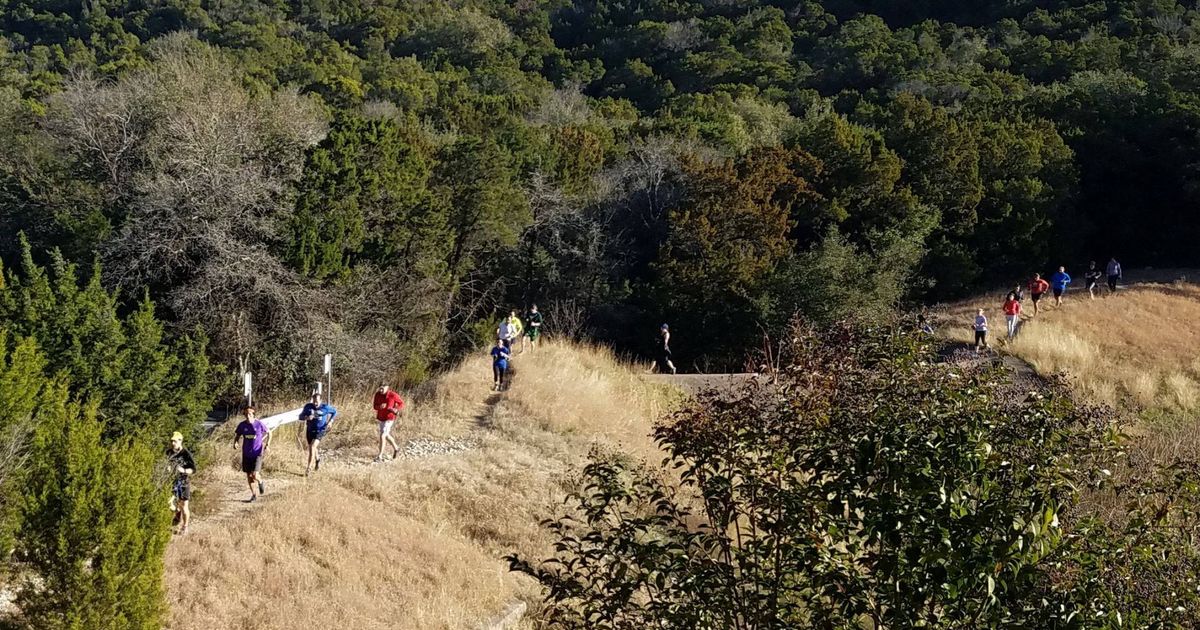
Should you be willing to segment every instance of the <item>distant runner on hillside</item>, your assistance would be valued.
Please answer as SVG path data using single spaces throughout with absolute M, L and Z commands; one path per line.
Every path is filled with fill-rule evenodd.
M 1015 299 L 1019 302 L 1023 301 L 1024 297 L 1024 290 L 1021 284 L 1017 283 L 1011 292 Z
M 235 429 L 234 449 L 241 441 L 242 451 L 242 458 L 241 469 L 246 475 L 251 494 L 247 502 L 255 502 L 259 495 L 265 493 L 264 482 L 261 472 L 264 462 L 265 452 L 270 442 L 271 434 L 267 427 L 257 416 L 253 407 L 247 407 L 244 412 L 244 418 Z
M 387 383 L 381 383 L 373 397 L 373 407 L 376 413 L 379 435 L 379 450 L 374 462 L 382 462 L 385 444 L 390 443 L 393 450 L 393 459 L 397 458 L 399 449 L 397 443 L 390 434 L 391 429 L 399 413 L 403 408 L 404 402 L 398 393 L 392 390 Z
M 1044 293 L 1049 290 L 1049 283 L 1042 279 L 1039 273 L 1035 273 L 1029 282 L 1028 286 L 1030 293 L 1030 298 L 1035 310 L 1034 315 L 1036 316 L 1039 312 L 1039 303 Z
M 988 348 L 987 338 L 988 322 L 984 309 L 979 308 L 974 319 L 973 326 L 975 334 L 975 349 L 977 353 L 981 352 L 983 348 Z
M 1065 272 L 1065 267 L 1060 266 L 1057 272 L 1051 277 L 1050 281 L 1055 299 L 1056 306 L 1061 306 L 1062 302 L 1062 297 L 1068 286 L 1072 281 L 1071 277 Z
M 186 534 L 190 519 L 190 512 L 189 505 L 191 492 L 190 481 L 190 476 L 196 472 L 196 466 L 195 461 L 191 453 L 183 447 L 183 435 L 177 431 L 171 436 L 169 449 L 165 453 L 173 475 L 172 493 L 170 507 L 175 512 L 173 524 L 178 525 L 177 533 L 181 535 Z
M 663 323 L 660 328 L 659 335 L 659 340 L 660 344 L 659 348 L 661 367 L 663 372 L 669 369 L 672 374 L 676 374 L 677 370 L 672 361 L 673 356 L 670 346 L 670 332 L 668 323 Z
M 319 448 L 320 441 L 324 438 L 331 426 L 337 413 L 334 407 L 326 403 L 322 403 L 321 394 L 315 392 L 311 398 L 311 402 L 305 405 L 298 419 L 306 423 L 306 438 L 308 446 L 308 455 L 305 476 L 309 475 L 310 471 L 319 470 L 320 463 Z
M 1118 282 L 1122 277 L 1122 268 L 1119 262 L 1113 257 L 1108 262 L 1106 268 L 1108 286 L 1110 290 L 1110 294 L 1115 294 Z
M 511 352 L 504 344 L 502 339 L 497 339 L 497 342 L 490 352 L 493 360 L 493 379 L 494 377 L 493 391 L 501 391 L 505 385 L 508 368 L 508 364 Z
M 528 326 L 525 330 L 521 345 L 521 353 L 524 353 L 527 340 L 532 350 L 536 350 L 537 343 L 540 336 L 540 330 L 543 323 L 543 315 L 539 312 L 536 304 L 533 304 L 530 311 L 526 315 L 526 322 Z
M 1021 303 L 1016 297 L 1015 293 L 1010 292 L 1007 297 L 1003 305 L 1003 312 L 1005 313 L 1007 326 L 1007 339 L 1010 341 L 1015 338 L 1020 318 L 1021 308 Z
M 524 331 L 524 326 L 522 320 L 519 318 L 516 310 L 512 310 L 510 313 L 509 320 L 513 327 L 514 335 L 513 339 L 520 337 Z
M 1086 287 L 1089 293 L 1090 299 L 1095 300 L 1095 291 L 1098 285 L 1098 283 L 1103 274 L 1096 266 L 1096 261 L 1090 261 L 1088 270 L 1085 274 Z

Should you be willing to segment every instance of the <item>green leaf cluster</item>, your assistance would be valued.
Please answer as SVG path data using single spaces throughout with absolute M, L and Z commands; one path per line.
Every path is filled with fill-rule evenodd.
M 660 470 L 607 456 L 593 460 L 561 517 L 544 523 L 556 538 L 553 556 L 537 564 L 512 556 L 513 569 L 535 577 L 545 589 L 548 621 L 565 628 L 858 628 L 862 627 L 1021 628 L 1181 627 L 1200 601 L 1193 582 L 1200 555 L 1189 541 L 1198 529 L 1195 467 L 1178 467 L 1107 491 L 1129 499 L 1127 518 L 1114 519 L 1080 501 L 1085 488 L 1106 487 L 1111 467 L 1124 460 L 1106 412 L 1075 405 L 1061 384 L 1029 391 L 992 369 L 969 371 L 939 362 L 924 340 L 898 327 L 839 324 L 825 329 L 796 328 L 777 381 L 749 386 L 735 395 L 714 392 L 699 398 L 655 430 L 667 456 Z

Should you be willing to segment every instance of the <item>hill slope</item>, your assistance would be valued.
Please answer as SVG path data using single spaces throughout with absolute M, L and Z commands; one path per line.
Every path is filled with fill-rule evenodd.
M 205 446 L 216 461 L 198 483 L 219 512 L 200 517 L 192 533 L 173 542 L 166 561 L 172 628 L 192 627 L 198 618 L 211 628 L 355 627 L 360 628 L 472 628 L 501 612 L 512 599 L 536 597 L 531 585 L 508 573 L 503 555 L 516 551 L 536 556 L 549 541 L 538 524 L 559 502 L 591 448 L 616 449 L 635 455 L 653 452 L 649 427 L 679 396 L 670 387 L 643 383 L 634 371 L 601 350 L 552 343 L 533 354 L 518 355 L 513 388 L 502 395 L 490 392 L 490 368 L 486 356 L 473 357 L 415 398 L 394 432 L 400 443 L 424 444 L 424 451 L 463 449 L 457 452 L 411 457 L 373 466 L 375 428 L 368 404 L 343 405 L 349 417 L 328 439 L 329 453 L 320 473 L 305 481 L 300 451 L 292 440 L 294 427 L 280 428 L 267 468 L 268 494 L 256 509 L 229 511 L 245 490 L 225 432 Z
M 939 318 L 944 335 L 969 344 L 973 338 L 969 326 L 976 308 L 985 308 L 989 317 L 992 345 L 1026 360 L 1041 374 L 1067 373 L 1078 390 L 1090 400 L 1136 411 L 1169 412 L 1190 412 L 1200 407 L 1200 362 L 1195 349 L 1200 346 L 1200 286 L 1181 279 L 1174 282 L 1137 282 L 1113 295 L 1090 300 L 1085 290 L 1070 290 L 1061 309 L 1050 305 L 1051 300 L 1043 300 L 1041 314 L 1034 318 L 1028 299 L 1018 339 L 1011 343 L 1004 343 L 1004 316 L 1000 308 L 1003 295 L 981 297 L 951 306 Z

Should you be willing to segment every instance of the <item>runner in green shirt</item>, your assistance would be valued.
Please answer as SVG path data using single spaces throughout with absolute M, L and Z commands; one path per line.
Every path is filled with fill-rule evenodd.
M 540 329 L 543 323 L 543 315 L 539 312 L 536 304 L 534 304 L 526 315 L 525 322 L 527 325 L 524 332 L 521 343 L 521 353 L 525 352 L 525 346 L 527 339 L 532 350 L 536 350 L 536 346 L 540 335 Z

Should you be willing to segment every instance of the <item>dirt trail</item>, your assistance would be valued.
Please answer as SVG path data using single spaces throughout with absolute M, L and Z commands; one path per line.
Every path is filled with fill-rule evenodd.
M 296 489 L 302 489 L 309 481 L 331 476 L 350 474 L 375 466 L 386 466 L 393 462 L 390 452 L 385 451 L 385 461 L 374 462 L 374 449 L 354 444 L 341 444 L 334 440 L 330 446 L 322 445 L 320 470 L 304 474 L 306 451 L 302 423 L 290 423 L 274 429 L 272 440 L 285 447 L 267 451 L 263 475 L 266 492 L 255 501 L 249 503 L 250 489 L 234 460 L 240 462 L 239 450 L 230 449 L 210 465 L 223 466 L 220 477 L 205 484 L 206 489 L 220 488 L 204 497 L 202 512 L 193 511 L 189 533 L 194 533 L 241 516 Z M 475 448 L 482 433 L 492 430 L 492 419 L 506 392 L 495 392 L 478 404 L 476 412 L 470 415 L 470 423 L 464 422 L 465 432 L 464 436 L 439 439 L 420 436 L 405 437 L 392 431 L 401 449 L 396 460 L 405 460 L 456 454 Z M 231 475 L 230 468 L 237 468 L 236 476 Z M 296 450 L 292 450 L 290 442 L 295 442 Z

